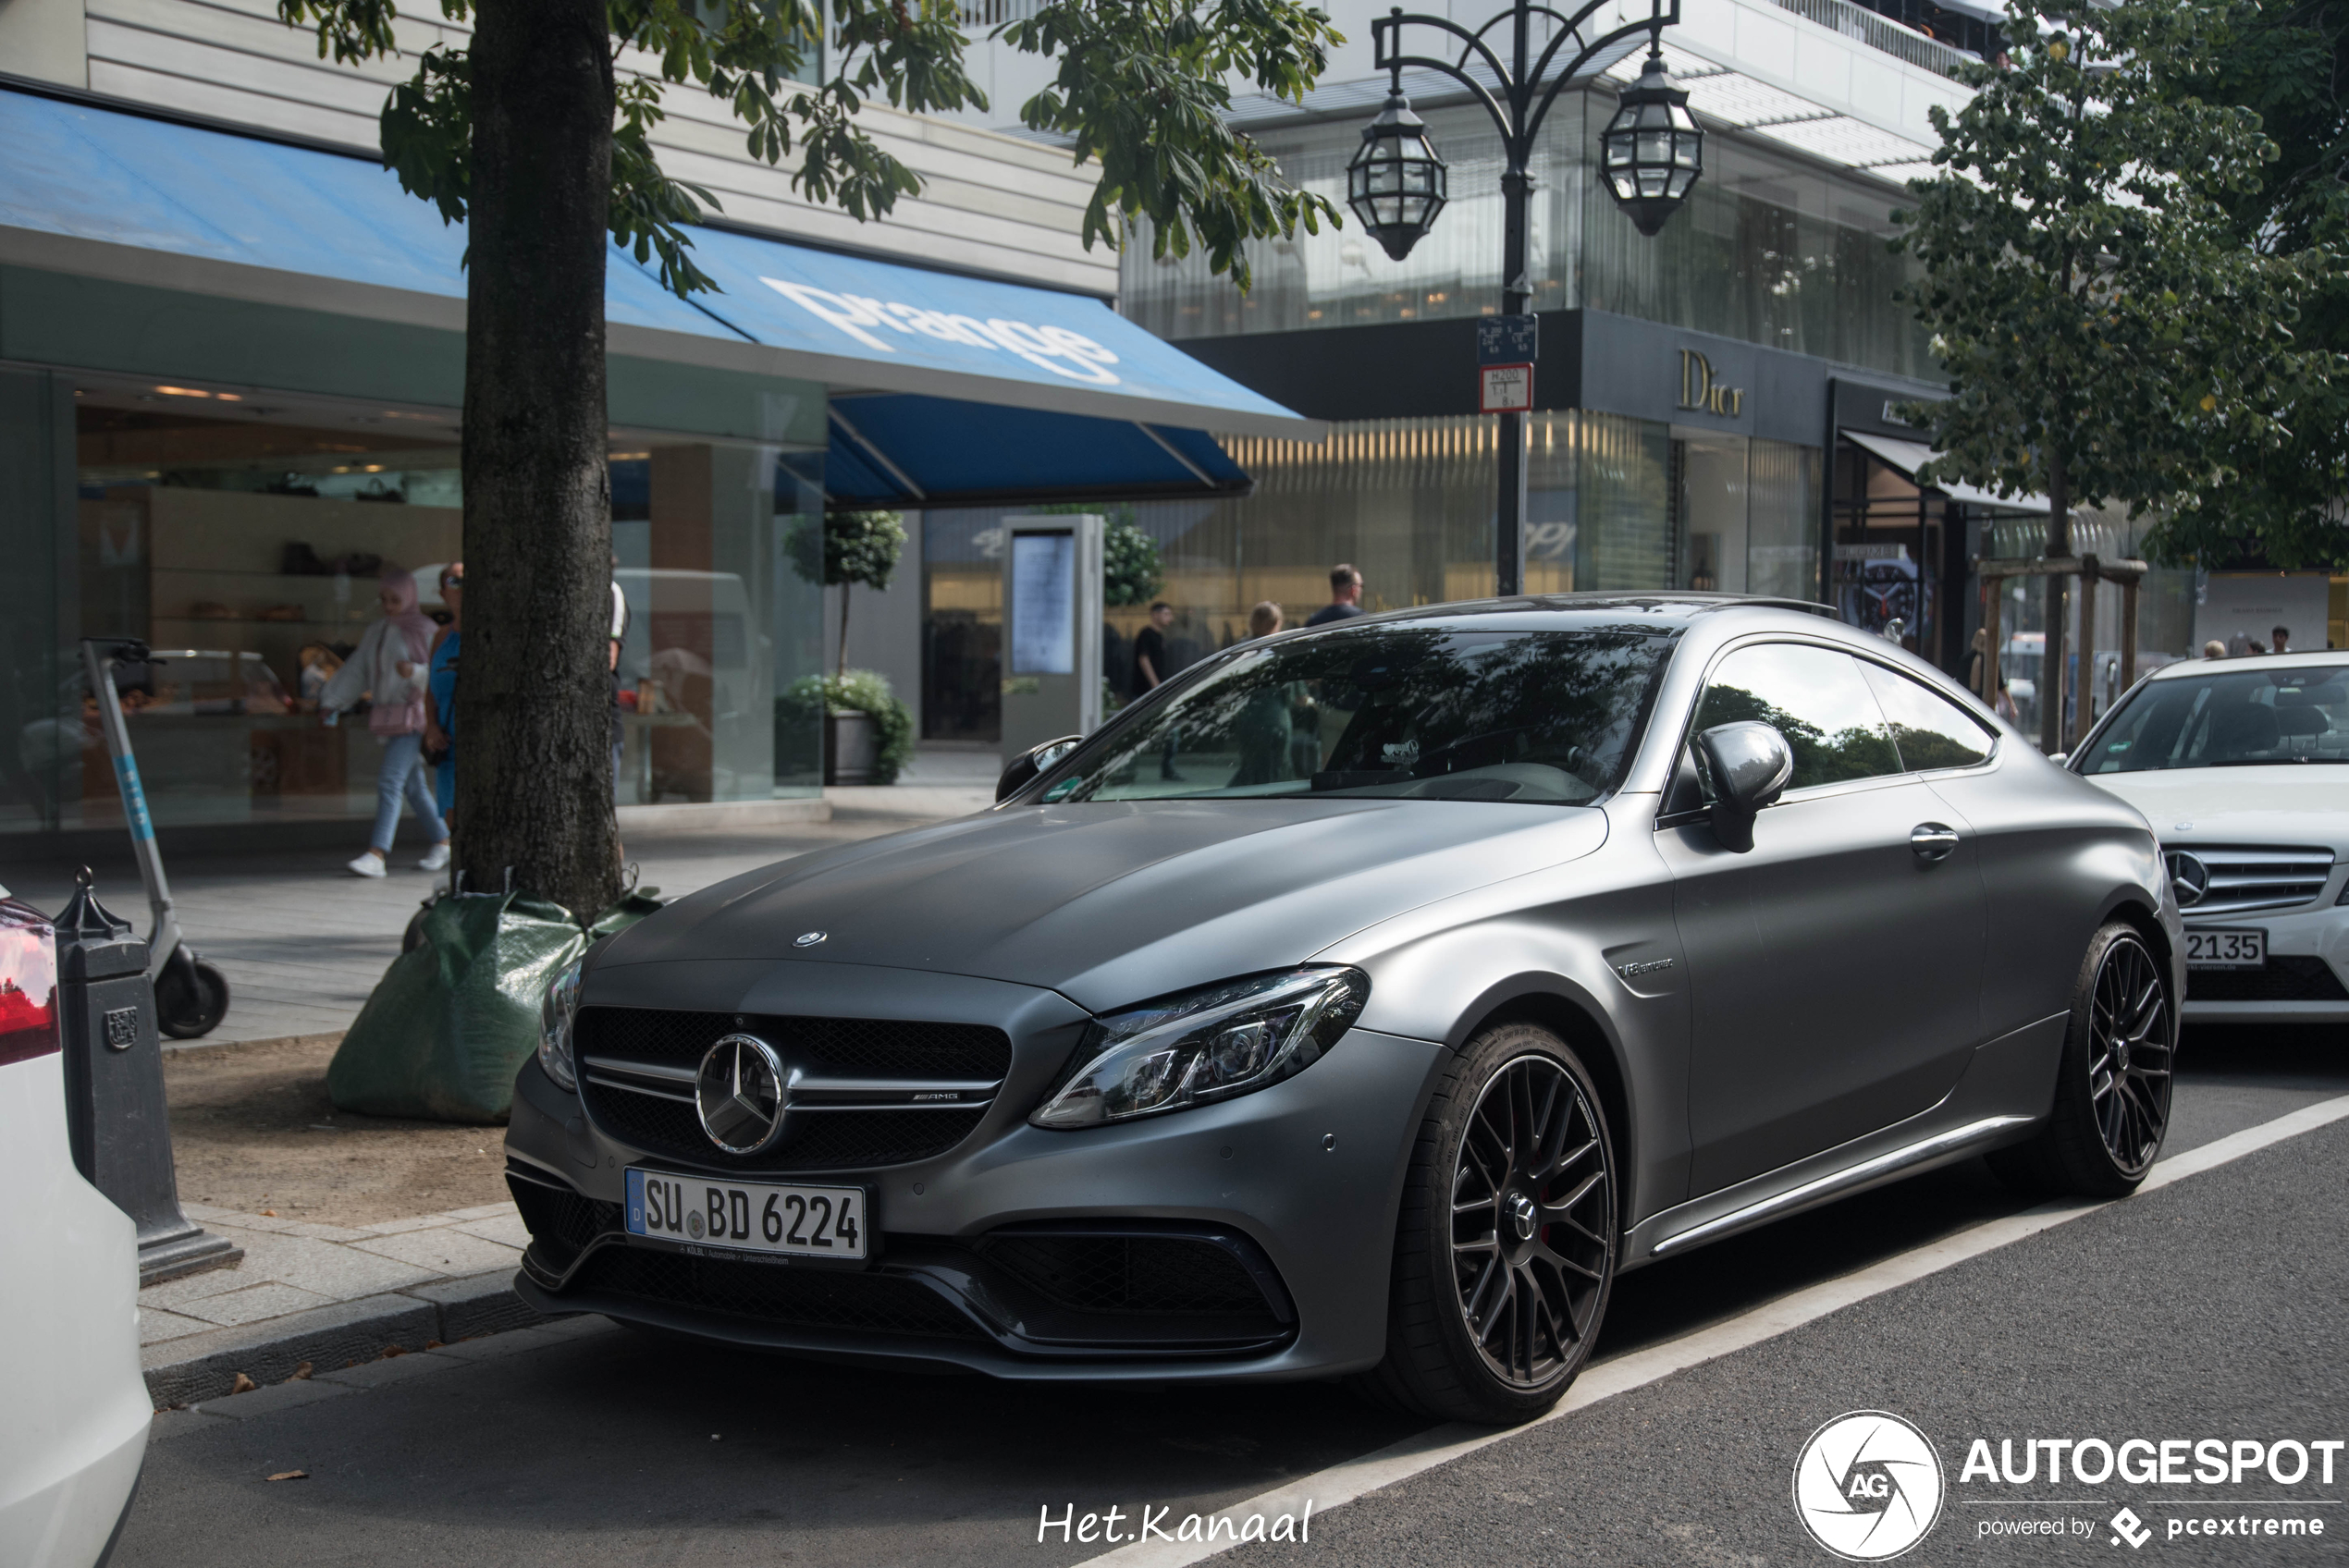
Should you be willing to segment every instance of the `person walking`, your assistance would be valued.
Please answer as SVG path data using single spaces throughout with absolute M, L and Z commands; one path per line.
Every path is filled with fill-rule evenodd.
M 1262 639 L 1279 632 L 1284 628 L 1285 617 L 1279 606 L 1270 601 L 1259 602 L 1251 610 L 1249 618 L 1249 636 L 1251 640 Z
M 1329 574 L 1332 594 L 1332 602 L 1310 617 L 1306 622 L 1307 627 L 1317 627 L 1364 614 L 1360 605 L 1364 580 L 1359 571 L 1350 564 L 1341 563 L 1332 568 Z
M 1172 606 L 1162 601 L 1150 605 L 1146 624 L 1137 634 L 1134 644 L 1133 697 L 1138 699 L 1163 682 L 1171 673 L 1165 632 L 1173 624 L 1175 616 Z
M 451 619 L 436 632 L 427 656 L 428 688 L 425 719 L 424 760 L 434 768 L 436 804 L 444 823 L 449 822 L 453 810 L 453 718 L 457 666 L 461 645 L 463 563 L 454 560 L 442 570 L 439 580 L 440 595 L 451 613 Z
M 418 594 L 412 573 L 390 567 L 380 577 L 378 594 L 384 612 L 321 692 L 321 706 L 330 717 L 353 706 L 363 697 L 370 699 L 369 728 L 385 747 L 377 780 L 377 811 L 370 846 L 346 867 L 356 876 L 379 878 L 387 875 L 387 863 L 404 797 L 425 830 L 432 848 L 417 864 L 421 869 L 437 870 L 449 864 L 449 833 L 423 772 L 422 753 L 425 725 L 426 665 L 435 631 L 434 623 L 417 608 Z

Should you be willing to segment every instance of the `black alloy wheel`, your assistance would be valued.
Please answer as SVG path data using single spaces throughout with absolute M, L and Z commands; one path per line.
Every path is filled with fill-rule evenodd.
M 1502 1424 L 1528 1420 L 1553 1407 L 1588 1358 L 1602 1321 L 1617 1263 L 1618 1188 L 1612 1144 L 1593 1084 L 1571 1050 L 1552 1034 L 1530 1023 L 1511 1023 L 1486 1031 L 1457 1053 L 1429 1109 L 1407 1178 L 1390 1306 L 1387 1357 L 1369 1378 L 1369 1389 L 1384 1402 L 1440 1418 Z
M 2170 1120 L 2179 1017 L 2168 969 L 2135 927 L 2117 921 L 2097 931 L 2084 959 L 2064 1041 L 2051 1115 L 2029 1142 L 1992 1153 L 1988 1162 L 2002 1179 L 2026 1191 L 2108 1198 L 2128 1195 L 2143 1182 L 2159 1155 Z

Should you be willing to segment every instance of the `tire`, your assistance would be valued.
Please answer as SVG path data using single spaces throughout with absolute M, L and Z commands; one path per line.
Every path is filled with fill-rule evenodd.
M 1570 1048 L 1548 1030 L 1518 1022 L 1487 1029 L 1457 1053 L 1433 1095 L 1414 1145 L 1406 1178 L 1391 1280 L 1386 1354 L 1363 1379 L 1362 1392 L 1375 1403 L 1440 1419 L 1509 1426 L 1537 1417 L 1555 1406 L 1585 1363 L 1602 1322 L 1618 1256 L 1618 1175 L 1595 1084 Z
M 2169 1121 L 2179 1015 L 2169 971 L 2134 927 L 2117 921 L 2101 928 L 2089 944 L 2075 986 L 2049 1119 L 2029 1142 L 1990 1154 L 1992 1170 L 2010 1184 L 2029 1193 L 2114 1199 L 2134 1192 L 2158 1158 Z
M 227 979 L 216 968 L 191 955 L 183 963 L 176 955 L 157 977 L 154 986 L 158 1028 L 163 1035 L 178 1039 L 197 1038 L 209 1033 L 224 1020 L 231 998 Z

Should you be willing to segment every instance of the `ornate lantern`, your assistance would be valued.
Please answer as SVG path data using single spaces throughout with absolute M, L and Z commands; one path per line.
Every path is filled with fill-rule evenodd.
M 1428 139 L 1425 127 L 1398 88 L 1391 92 L 1381 113 L 1362 131 L 1362 143 L 1348 166 L 1348 205 L 1392 259 L 1400 262 L 1430 229 L 1447 199 L 1447 167 Z
M 1654 237 L 1683 202 L 1701 175 L 1703 134 L 1687 107 L 1689 93 L 1675 83 L 1658 52 L 1652 52 L 1637 82 L 1622 92 L 1617 112 L 1601 136 L 1602 170 L 1613 196 L 1643 236 Z

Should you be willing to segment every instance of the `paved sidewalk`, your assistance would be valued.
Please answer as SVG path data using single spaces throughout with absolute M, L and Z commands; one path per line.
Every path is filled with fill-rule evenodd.
M 245 1249 L 240 1265 L 163 1281 L 139 1292 L 142 1361 L 157 1404 L 184 1403 L 227 1392 L 240 1373 L 258 1384 L 282 1380 L 307 1360 L 321 1369 L 379 1358 L 388 1348 L 411 1352 L 536 1320 L 510 1290 L 527 1234 L 511 1202 L 348 1228 L 296 1221 L 193 1204 L 183 1206 L 189 1217 Z

